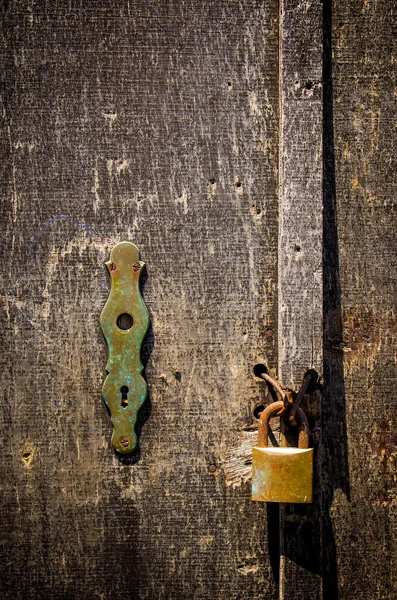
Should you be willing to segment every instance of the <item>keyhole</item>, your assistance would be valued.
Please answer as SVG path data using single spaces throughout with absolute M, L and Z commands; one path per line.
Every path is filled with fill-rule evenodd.
M 133 319 L 131 315 L 127 313 L 121 313 L 117 318 L 116 323 L 118 328 L 123 331 L 127 331 L 131 329 L 133 325 Z
M 121 402 L 121 406 L 124 408 L 128 406 L 128 399 L 127 394 L 128 396 L 129 389 L 127 386 L 123 386 L 120 388 L 121 396 L 122 394 Z

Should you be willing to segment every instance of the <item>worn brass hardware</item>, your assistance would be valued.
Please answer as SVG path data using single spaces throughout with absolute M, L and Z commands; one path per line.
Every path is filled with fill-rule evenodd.
M 269 419 L 276 413 L 281 416 L 285 411 L 284 401 L 278 401 L 269 405 L 260 415 L 258 430 L 258 446 L 253 449 L 252 468 L 252 499 L 257 501 L 291 503 L 312 503 L 313 462 L 313 449 L 309 449 L 308 422 L 305 413 L 297 406 L 295 416 L 299 425 L 299 439 L 298 448 L 290 447 L 268 447 Z
M 109 409 L 113 426 L 112 443 L 114 449 L 119 453 L 125 454 L 130 452 L 136 447 L 137 441 L 135 426 L 138 412 L 147 395 L 147 385 L 142 375 L 143 367 L 140 357 L 141 346 L 149 325 L 149 315 L 140 293 L 139 282 L 145 263 L 141 261 L 138 248 L 130 242 L 121 242 L 111 249 L 110 260 L 106 264 L 111 277 L 111 288 L 109 296 L 100 316 L 101 327 L 109 350 L 108 362 L 106 368 L 108 374 L 103 384 L 103 399 Z

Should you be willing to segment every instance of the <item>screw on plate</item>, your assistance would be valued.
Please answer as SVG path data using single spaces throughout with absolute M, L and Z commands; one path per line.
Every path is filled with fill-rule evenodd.
M 135 263 L 132 268 L 134 268 L 132 269 L 136 272 L 140 270 L 141 266 L 139 263 Z
M 120 445 L 124 447 L 124 448 L 128 447 L 128 446 L 130 442 L 128 438 L 124 437 L 123 436 L 120 440 Z

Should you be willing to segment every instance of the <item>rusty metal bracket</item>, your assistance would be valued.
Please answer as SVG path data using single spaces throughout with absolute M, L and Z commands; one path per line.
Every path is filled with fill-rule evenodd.
M 260 373 L 259 377 L 263 379 L 275 389 L 282 401 L 283 405 L 278 413 L 280 417 L 284 412 L 288 411 L 289 422 L 294 426 L 298 426 L 296 416 L 300 409 L 299 408 L 301 402 L 304 396 L 308 391 L 310 384 L 317 381 L 318 375 L 314 369 L 311 369 L 306 372 L 303 382 L 297 394 L 287 390 L 284 390 L 279 383 L 265 372 Z
M 136 447 L 137 441 L 135 426 L 138 412 L 147 395 L 147 385 L 142 375 L 143 367 L 140 357 L 141 346 L 149 325 L 149 315 L 140 293 L 139 282 L 145 263 L 141 261 L 138 248 L 130 242 L 121 242 L 111 249 L 110 260 L 105 263 L 111 276 L 111 288 L 109 296 L 100 316 L 101 327 L 109 350 L 108 362 L 106 368 L 108 374 L 103 384 L 103 399 L 109 409 L 113 426 L 112 447 L 119 453 L 125 454 L 130 452 Z

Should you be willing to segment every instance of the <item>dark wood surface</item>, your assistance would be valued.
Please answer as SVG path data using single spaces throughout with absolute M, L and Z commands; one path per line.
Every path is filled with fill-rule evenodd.
M 327 599 L 335 598 L 337 586 L 340 598 L 389 599 L 397 597 L 396 561 L 397 505 L 396 474 L 397 470 L 396 397 L 397 370 L 396 355 L 397 242 L 396 229 L 396 141 L 395 130 L 396 108 L 396 19 L 394 2 L 334 2 L 332 15 L 328 6 L 328 22 L 332 16 L 333 71 L 328 61 L 326 106 L 328 123 L 326 156 L 327 182 L 325 231 L 326 267 L 327 271 L 325 367 L 329 398 L 323 405 L 324 475 L 327 479 L 324 494 L 324 517 L 330 516 L 332 527 L 324 530 L 328 558 L 334 554 L 336 567 L 324 555 L 324 565 L 330 566 L 325 587 Z M 334 128 L 330 127 L 332 112 Z
M 251 502 L 248 460 L 256 437 L 252 410 L 271 399 L 251 373 L 254 363 L 265 363 L 278 375 L 278 217 L 279 132 L 279 5 L 274 1 L 126 2 L 67 3 L 15 1 L 1 3 L 2 86 L 1 185 L 2 360 L 0 428 L 1 468 L 0 598 L 61 599 L 276 600 L 279 596 L 279 532 L 277 508 Z M 322 598 L 329 600 L 393 600 L 396 596 L 396 346 L 395 103 L 395 19 L 392 0 L 324 2 L 323 45 L 323 179 L 323 386 L 321 404 L 321 434 L 313 432 L 318 449 L 317 503 L 312 515 L 289 507 L 282 535 L 282 600 Z M 113 245 L 124 238 L 137 244 L 148 269 L 143 294 L 152 319 L 143 354 L 150 397 L 140 416 L 140 449 L 129 461 L 116 458 L 110 448 L 111 424 L 100 395 L 107 355 L 98 320 L 110 287 L 104 264 Z M 304 80 L 314 38 L 296 32 L 297 65 Z M 305 25 L 300 1 L 290 15 Z M 303 118 L 297 121 L 297 144 L 307 125 Z M 317 6 L 307 2 L 308 15 Z M 299 368 L 285 386 L 299 377 Z M 294 349 L 292 338 L 283 347 Z
M 250 481 L 227 487 L 221 463 L 233 447 L 244 442 L 245 429 L 253 425 L 252 410 L 258 402 L 259 386 L 251 370 L 256 361 L 276 367 L 276 335 L 264 336 L 267 328 L 276 332 L 278 96 L 278 2 L 144 2 L 11 2 L 2 4 L 4 106 L 3 110 L 2 265 L 4 288 L 1 435 L 2 473 L 1 593 L 3 598 L 226 599 L 277 597 L 277 583 L 271 575 L 264 506 L 251 502 Z M 107 355 L 98 319 L 110 288 L 104 263 L 117 240 L 136 242 L 148 269 L 143 295 L 153 323 L 144 352 L 150 400 L 143 412 L 139 461 L 122 465 L 110 448 L 111 424 L 100 395 Z
M 322 374 L 323 348 L 323 160 L 322 156 L 323 134 L 323 98 L 322 75 L 323 53 L 323 6 L 320 0 L 301 2 L 294 0 L 282 0 L 280 4 L 279 47 L 280 66 L 279 203 L 278 298 L 278 372 L 283 385 L 297 392 L 302 384 L 304 374 L 311 368 Z M 321 472 L 318 459 L 318 436 L 314 436 L 315 444 L 316 483 L 313 503 L 308 505 L 288 505 L 280 507 L 280 563 L 279 568 L 280 598 L 298 600 L 320 598 L 322 593 L 321 562 L 322 541 L 321 504 Z M 318 393 L 311 411 L 303 404 L 312 428 L 318 427 L 320 398 Z M 296 439 L 288 439 L 288 445 L 296 444 Z

